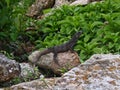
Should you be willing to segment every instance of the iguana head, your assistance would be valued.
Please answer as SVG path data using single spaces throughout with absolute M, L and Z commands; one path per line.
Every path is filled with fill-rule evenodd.
M 74 36 L 77 38 L 81 37 L 80 36 L 83 32 L 84 31 L 81 31 L 77 32 Z

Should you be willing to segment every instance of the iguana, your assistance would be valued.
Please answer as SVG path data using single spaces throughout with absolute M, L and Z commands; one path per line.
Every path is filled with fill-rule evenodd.
M 59 65 L 57 58 L 57 54 L 61 52 L 65 52 L 69 50 L 72 51 L 74 50 L 72 50 L 74 46 L 78 40 L 80 36 L 82 33 L 82 31 L 78 31 L 80 32 L 76 32 L 69 41 L 63 44 L 57 46 L 51 47 L 41 52 L 39 56 L 38 57 L 38 61 L 41 56 L 52 52 L 53 54 L 54 52 L 54 62 Z

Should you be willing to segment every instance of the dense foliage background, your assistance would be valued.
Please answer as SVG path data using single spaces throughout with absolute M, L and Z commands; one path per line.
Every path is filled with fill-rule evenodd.
M 13 1 L 7 0 L 2 0 L 0 3 L 0 33 L 0 43 L 4 44 L 0 49 L 10 54 L 18 48 L 19 48 L 16 52 L 14 52 L 15 59 L 16 57 L 18 61 L 23 56 L 18 56 L 21 55 L 26 55 L 27 58 L 27 50 L 24 50 L 25 52 L 16 55 L 15 53 L 19 53 L 17 51 L 20 51 L 25 45 L 24 49 L 27 48 L 26 43 L 28 44 L 32 44 L 35 48 L 33 49 L 41 49 L 61 44 L 69 40 L 74 33 L 82 29 L 84 33 L 82 34 L 75 47 L 74 48 L 75 51 L 77 51 L 81 59 L 81 61 L 83 61 L 89 58 L 92 54 L 99 53 L 116 53 L 120 54 L 120 24 L 120 1 L 118 0 L 106 0 L 103 2 L 94 4 L 90 4 L 83 6 L 63 6 L 55 10 L 52 10 L 52 14 L 49 16 L 45 18 L 40 20 L 36 20 L 26 17 L 25 14 L 28 7 L 31 3 L 33 1 L 25 0 L 11 0 Z M 26 28 L 33 25 L 35 26 L 37 30 L 31 31 L 26 31 Z M 25 56 L 21 59 L 24 60 Z
M 15 59 L 19 61 L 22 61 L 26 59 L 27 58 L 27 54 L 26 50 L 24 50 L 26 47 L 26 43 L 30 42 L 31 40 L 32 42 L 31 38 L 33 34 L 34 37 L 34 33 L 26 32 L 26 28 L 31 25 L 34 20 L 25 16 L 26 11 L 31 4 L 32 4 L 34 0 L 1 0 L 0 3 L 0 52 L 4 53 L 5 54 L 10 58 Z M 32 39 L 34 39 L 33 37 Z
M 118 0 L 107 0 L 104 2 L 94 4 L 90 4 L 85 6 L 63 6 L 60 8 L 56 10 L 53 10 L 53 14 L 46 18 L 38 21 L 39 31 L 43 32 L 44 34 L 45 35 L 41 37 L 45 37 L 41 40 L 37 40 L 37 46 L 39 46 L 41 48 L 45 47 L 44 48 L 56 45 L 56 44 L 60 44 L 70 39 L 71 36 L 76 32 L 80 30 L 83 30 L 84 33 L 83 34 L 77 43 L 74 49 L 75 50 L 79 53 L 79 57 L 80 56 L 82 61 L 85 60 L 90 57 L 90 55 L 97 53 L 120 53 L 120 26 L 120 1 Z

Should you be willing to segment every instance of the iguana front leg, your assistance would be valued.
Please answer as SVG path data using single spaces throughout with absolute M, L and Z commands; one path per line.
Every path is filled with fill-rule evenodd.
M 54 55 L 53 58 L 55 63 L 60 66 L 58 62 L 58 58 L 57 57 L 58 53 L 54 48 L 54 53 L 53 51 Z

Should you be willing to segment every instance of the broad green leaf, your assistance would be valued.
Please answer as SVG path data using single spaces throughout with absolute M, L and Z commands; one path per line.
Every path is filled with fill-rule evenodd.
M 84 41 L 85 43 L 89 41 L 91 36 L 90 35 L 86 35 L 84 38 Z

